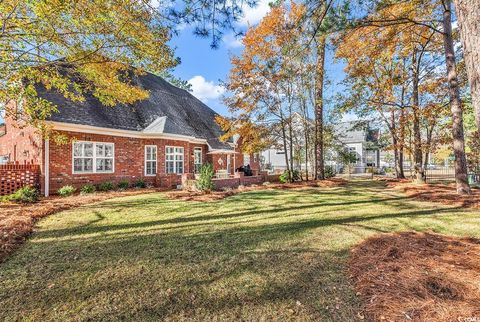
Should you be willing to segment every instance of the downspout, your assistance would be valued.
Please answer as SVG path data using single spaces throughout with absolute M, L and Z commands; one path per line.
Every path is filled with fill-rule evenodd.
M 47 197 L 49 196 L 49 139 L 45 139 L 44 144 L 44 191 L 44 196 Z

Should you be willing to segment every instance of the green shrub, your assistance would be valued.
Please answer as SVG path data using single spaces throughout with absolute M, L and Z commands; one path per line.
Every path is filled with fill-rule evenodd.
M 197 189 L 201 190 L 199 191 L 207 192 L 211 191 L 214 187 L 212 179 L 214 175 L 214 172 L 213 165 L 209 163 L 206 163 L 201 166 L 200 170 L 200 174 L 199 178 L 196 183 Z
M 121 190 L 125 190 L 129 188 L 129 182 L 126 180 L 121 180 L 119 183 L 118 181 L 117 188 Z
M 60 196 L 64 197 L 71 196 L 76 190 L 73 186 L 69 185 L 68 185 L 61 187 L 57 192 Z
M 325 179 L 331 178 L 335 176 L 336 174 L 335 168 L 333 166 L 327 165 L 324 169 L 324 175 Z
M 87 194 L 94 193 L 96 191 L 96 187 L 92 184 L 87 184 L 83 186 L 80 190 L 82 194 Z
M 143 178 L 139 178 L 135 183 L 135 187 L 138 188 L 146 188 L 146 184 Z
M 279 177 L 280 182 L 283 183 L 289 182 L 289 175 L 289 170 L 285 170 Z M 294 171 L 290 171 L 291 173 L 291 178 L 292 182 L 297 181 L 298 181 L 302 178 L 300 178 L 300 174 L 298 170 L 292 170 Z
M 22 203 L 34 203 L 38 201 L 39 199 L 39 195 L 38 190 L 34 188 L 29 186 L 26 186 L 19 189 L 15 192 L 12 194 L 5 196 L 2 200 L 15 202 Z
M 114 188 L 114 184 L 111 182 L 106 181 L 108 182 L 104 182 L 100 184 L 99 184 L 98 188 L 100 191 L 104 191 L 104 192 L 113 190 Z

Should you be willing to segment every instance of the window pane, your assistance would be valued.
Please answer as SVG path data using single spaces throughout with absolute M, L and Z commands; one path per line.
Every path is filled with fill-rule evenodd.
M 104 152 L 106 157 L 113 157 L 113 145 L 111 144 L 106 144 L 104 147 Z
M 176 173 L 183 173 L 183 162 L 176 162 Z
M 105 167 L 105 160 L 103 159 L 97 159 L 96 162 L 96 170 L 99 171 L 103 171 Z
M 96 156 L 99 157 L 103 157 L 104 155 L 104 145 L 102 144 L 96 144 Z
M 83 156 L 88 157 L 92 157 L 93 155 L 93 144 L 91 143 L 85 143 L 83 144 L 84 150 Z
M 83 159 L 84 161 L 84 171 L 89 172 L 93 171 L 93 158 L 89 158 L 91 159 Z
M 152 170 L 151 169 L 151 164 L 152 163 L 148 162 L 146 164 L 146 174 L 151 174 Z
M 105 171 L 113 171 L 113 159 L 105 159 Z
M 83 159 L 79 159 L 78 158 L 74 159 L 74 170 L 75 172 L 79 172 L 83 171 Z
M 167 161 L 166 164 L 166 172 L 169 173 L 173 173 L 174 171 L 174 163 L 170 161 Z
M 82 156 L 82 143 L 74 143 L 73 150 L 74 148 L 74 156 L 78 157 Z

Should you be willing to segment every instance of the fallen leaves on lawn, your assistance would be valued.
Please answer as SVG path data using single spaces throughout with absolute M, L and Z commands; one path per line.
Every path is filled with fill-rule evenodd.
M 368 239 L 355 248 L 349 261 L 349 271 L 356 289 L 363 301 L 365 319 L 373 321 L 383 320 L 394 321 L 456 321 L 463 318 L 480 318 L 480 240 L 471 238 L 456 238 L 430 233 L 403 232 L 391 234 L 381 234 Z

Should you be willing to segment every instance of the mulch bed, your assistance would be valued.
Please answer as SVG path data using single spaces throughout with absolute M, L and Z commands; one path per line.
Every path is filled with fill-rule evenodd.
M 388 186 L 398 190 L 400 190 L 407 194 L 410 198 L 422 201 L 428 201 L 437 202 L 449 205 L 453 205 L 461 207 L 480 208 L 480 189 L 472 189 L 472 194 L 468 196 L 461 196 L 457 194 L 455 184 L 417 184 L 413 183 L 409 180 L 386 180 Z
M 471 321 L 467 319 L 480 319 L 480 240 L 471 238 L 456 238 L 430 233 L 403 232 L 399 233 L 378 235 L 368 239 L 353 249 L 348 268 L 355 287 L 364 304 L 364 310 L 360 316 L 372 321 Z
M 0 262 L 9 254 L 19 247 L 31 233 L 35 224 L 38 220 L 51 214 L 83 205 L 101 201 L 112 198 L 126 196 L 142 194 L 159 191 L 158 189 L 140 189 L 136 190 L 132 190 L 109 192 L 105 192 L 83 195 L 76 195 L 64 198 L 56 196 L 41 199 L 38 203 L 32 204 L 0 203 Z
M 319 180 L 303 182 L 287 183 L 284 184 L 280 183 L 274 183 L 266 185 L 256 185 L 246 186 L 240 189 L 231 189 L 223 191 L 214 191 L 210 193 L 206 193 L 190 191 L 172 191 L 167 193 L 167 197 L 171 199 L 202 202 L 215 201 L 243 192 L 249 191 L 273 189 L 300 189 L 316 187 L 337 187 L 346 185 L 349 182 L 340 178 L 333 178 L 325 180 Z

